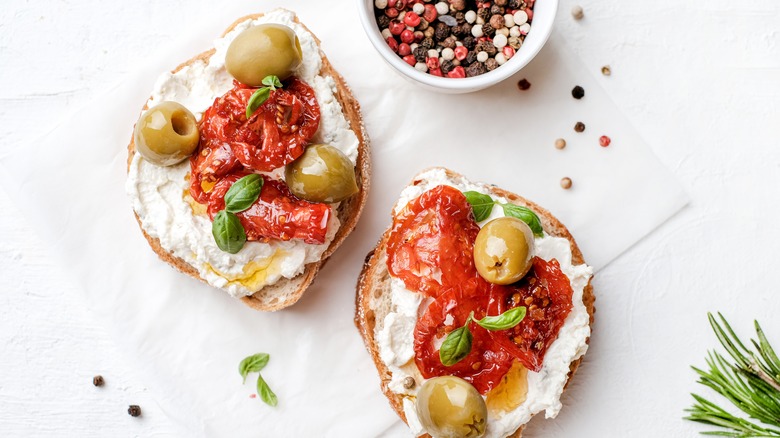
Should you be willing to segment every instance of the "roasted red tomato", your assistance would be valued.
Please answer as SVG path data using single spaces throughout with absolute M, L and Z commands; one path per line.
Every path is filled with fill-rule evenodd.
M 263 176 L 264 182 L 259 198 L 250 208 L 236 214 L 245 229 L 247 240 L 262 240 L 270 238 L 282 240 L 300 239 L 307 243 L 320 244 L 325 242 L 327 227 L 331 212 L 330 206 L 323 203 L 311 203 L 294 196 L 283 182 Z M 220 180 L 209 194 L 208 213 L 212 219 L 221 210 L 225 207 L 224 196 L 230 187 L 239 179 L 247 174 L 247 172 L 239 172 L 230 175 Z
M 269 171 L 283 166 L 300 156 L 319 126 L 320 112 L 314 91 L 309 85 L 297 78 L 291 78 L 285 83 L 283 88 L 272 91 L 264 104 L 258 108 L 250 118 L 246 119 L 246 110 L 249 99 L 256 90 L 234 81 L 234 88 L 215 100 L 214 104 L 204 113 L 201 125 L 201 141 L 199 152 L 216 149 L 228 144 L 235 159 L 246 168 L 261 171 Z
M 438 295 L 442 289 L 460 284 L 477 275 L 472 256 L 473 243 L 480 229 L 474 219 L 471 206 L 463 194 L 453 187 L 442 185 L 427 191 L 411 202 L 394 218 L 392 230 L 387 245 L 387 264 L 390 273 L 403 280 L 408 289 L 434 297 Z
M 572 289 L 568 278 L 561 270 L 557 260 L 546 261 L 534 256 L 532 270 L 519 282 L 510 286 L 493 286 L 488 307 L 488 315 L 498 315 L 511 308 L 525 306 L 527 310 L 526 316 L 520 324 L 509 330 L 490 332 L 490 335 L 498 345 L 518 359 L 527 368 L 536 372 L 541 370 L 545 353 L 557 337 L 559 331 L 572 308 Z
M 452 366 L 446 366 L 441 363 L 438 346 L 451 331 L 463 326 L 469 314 L 473 310 L 477 318 L 484 316 L 488 298 L 489 285 L 477 278 L 472 278 L 461 285 L 449 288 L 434 299 L 418 320 L 415 330 L 414 345 L 416 365 L 425 378 L 447 375 L 456 376 L 468 381 L 482 394 L 486 393 L 500 382 L 511 366 L 513 359 L 512 355 L 499 347 L 491 338 L 487 331 L 472 322 L 469 328 L 473 336 L 471 352 L 463 359 Z

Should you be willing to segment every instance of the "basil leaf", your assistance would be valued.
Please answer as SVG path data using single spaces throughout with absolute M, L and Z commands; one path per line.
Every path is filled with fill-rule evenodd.
M 267 86 L 271 88 L 271 89 L 280 88 L 283 86 L 281 82 L 277 76 L 273 75 L 268 75 L 270 76 L 266 76 L 262 81 L 262 84 Z
M 480 222 L 488 218 L 493 208 L 495 202 L 493 200 L 489 195 L 484 194 L 474 191 L 467 191 L 462 193 L 464 194 L 471 205 L 476 221 Z
M 259 374 L 257 384 L 257 390 L 258 394 L 263 401 L 267 404 L 271 406 L 276 406 L 278 402 L 277 397 L 262 377 L 263 376 Z
M 528 225 L 536 237 L 543 237 L 543 229 L 539 217 L 531 210 L 525 207 L 512 204 L 502 204 L 503 211 L 506 216 L 514 217 L 523 221 Z
M 240 251 L 246 241 L 246 236 L 245 231 L 238 218 L 235 214 L 222 210 L 214 218 L 212 225 L 212 233 L 218 247 L 222 250 L 231 254 L 234 254 Z
M 258 372 L 262 370 L 267 364 L 270 358 L 269 354 L 265 353 L 260 353 L 247 357 L 240 362 L 239 367 L 239 373 L 241 374 L 244 384 L 248 373 L 253 372 Z
M 450 332 L 442 344 L 439 353 L 441 363 L 446 366 L 452 366 L 468 355 L 471 350 L 473 337 L 468 327 L 468 320 L 466 325 Z
M 500 315 L 494 316 L 486 316 L 480 320 L 474 320 L 477 324 L 486 329 L 491 331 L 506 330 L 518 325 L 524 318 L 526 314 L 526 308 L 521 306 L 520 307 L 516 307 L 509 310 Z
M 249 119 L 265 101 L 269 98 L 271 89 L 264 87 L 257 90 L 250 98 L 247 104 L 246 113 L 246 118 Z
M 224 196 L 225 204 L 225 210 L 231 213 L 237 213 L 247 209 L 259 198 L 264 181 L 260 175 L 256 174 L 250 174 L 241 178 L 233 184 Z

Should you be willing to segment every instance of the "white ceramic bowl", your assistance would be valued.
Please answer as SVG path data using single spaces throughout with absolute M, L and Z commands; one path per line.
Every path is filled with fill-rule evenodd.
M 360 18 L 364 29 L 370 41 L 386 62 L 405 78 L 427 89 L 447 93 L 466 93 L 480 90 L 496 84 L 515 74 L 531 61 L 541 49 L 548 39 L 551 33 L 558 5 L 558 0 L 537 0 L 534 5 L 531 28 L 522 46 L 511 59 L 494 70 L 475 77 L 459 78 L 440 77 L 421 72 L 403 61 L 397 54 L 392 51 L 382 36 L 376 22 L 374 11 L 374 0 L 357 0 Z

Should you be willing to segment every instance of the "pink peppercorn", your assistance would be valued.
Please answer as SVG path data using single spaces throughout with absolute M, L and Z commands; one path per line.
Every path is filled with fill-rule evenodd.
M 414 67 L 416 63 L 416 60 L 414 56 L 412 55 L 407 55 L 402 57 L 402 59 L 409 65 Z M 399 55 L 400 53 L 400 48 L 399 50 Z
M 430 69 L 428 73 L 435 76 L 441 77 L 443 76 L 442 71 L 438 68 L 432 70 L 431 71 Z
M 604 135 L 599 138 L 599 142 L 600 146 L 604 147 L 608 147 L 610 145 L 611 141 L 610 137 Z
M 409 26 L 414 27 L 418 26 L 420 24 L 421 20 L 419 15 L 412 11 L 409 11 L 405 14 L 404 19 L 404 23 Z
M 388 37 L 386 41 L 389 47 L 395 52 L 397 52 L 398 48 L 398 44 L 396 40 L 392 37 Z
M 389 23 L 388 28 L 388 29 L 392 35 L 400 35 L 405 31 L 405 27 L 404 24 L 399 21 L 394 20 Z
M 405 0 L 396 0 L 394 7 L 398 10 L 401 11 L 405 9 L 407 4 L 407 1 Z
M 450 78 L 465 78 L 465 69 L 461 66 L 457 66 L 446 75 Z
M 397 9 L 389 7 L 388 6 L 385 10 L 385 15 L 390 18 L 392 19 L 397 17 L 399 15 L 399 11 Z
M 439 58 L 429 57 L 426 60 L 426 64 L 429 70 L 430 71 L 439 69 Z
M 387 8 L 395 8 L 395 6 L 397 2 L 397 0 L 387 0 Z
M 467 57 L 468 53 L 468 49 L 464 46 L 457 46 L 454 50 L 455 57 L 460 61 L 464 60 Z
M 528 21 L 530 22 L 533 18 L 533 10 L 529 7 L 528 7 L 523 11 L 525 11 L 528 17 Z
M 438 13 L 436 10 L 434 5 L 430 4 L 426 4 L 425 6 L 425 10 L 423 14 L 423 18 L 429 23 L 433 23 L 436 18 L 438 17 Z
M 398 47 L 398 54 L 403 57 L 404 57 L 411 54 L 411 49 L 408 43 L 401 43 Z
M 413 43 L 415 40 L 414 33 L 410 30 L 406 29 L 401 32 L 400 37 L 402 42 L 409 44 Z
M 515 49 L 510 46 L 506 45 L 502 50 L 502 52 L 507 59 L 511 58 L 515 53 Z

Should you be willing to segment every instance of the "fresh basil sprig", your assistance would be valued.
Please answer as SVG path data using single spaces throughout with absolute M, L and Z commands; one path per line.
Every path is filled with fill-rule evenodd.
M 255 91 L 248 101 L 246 111 L 246 118 L 249 119 L 257 110 L 270 96 L 270 92 L 282 87 L 283 85 L 277 76 L 273 75 L 269 75 L 262 80 L 262 84 L 267 86 L 266 87 L 262 87 Z
M 266 366 L 270 358 L 270 355 L 266 353 L 259 353 L 248 357 L 247 357 L 240 362 L 239 367 L 239 371 L 245 384 L 248 373 L 253 372 L 258 372 L 257 392 L 261 399 L 267 404 L 271 406 L 276 406 L 278 402 L 277 396 L 275 394 L 270 388 L 259 372 L 261 370 Z
M 212 234 L 218 247 L 222 250 L 234 255 L 242 249 L 246 241 L 246 233 L 239 219 L 236 214 L 247 209 L 256 202 L 262 190 L 264 180 L 259 174 L 251 174 L 243 177 L 234 183 L 225 194 L 225 209 L 216 214 L 212 223 Z
M 439 351 L 439 355 L 441 363 L 446 366 L 451 366 L 457 363 L 467 356 L 470 352 L 472 347 L 473 336 L 468 326 L 472 320 L 480 326 L 491 331 L 497 331 L 510 329 L 521 323 L 526 314 L 526 308 L 522 306 L 510 309 L 500 315 L 494 316 L 486 316 L 481 319 L 475 319 L 473 310 L 469 315 L 463 326 L 456 329 L 449 333 L 442 344 Z
M 481 222 L 489 217 L 495 204 L 502 207 L 505 216 L 514 217 L 521 220 L 526 223 L 533 232 L 534 236 L 539 237 L 543 237 L 543 229 L 539 217 L 531 210 L 525 207 L 509 203 L 500 203 L 495 201 L 488 195 L 474 191 L 465 191 L 464 194 L 470 204 L 471 204 L 473 213 L 477 222 Z
M 225 210 L 231 213 L 235 213 L 243 211 L 247 209 L 258 199 L 264 183 L 263 178 L 257 174 L 251 174 L 243 177 L 234 183 L 226 193 L 224 198 L 225 202 Z
M 262 370 L 267 364 L 270 358 L 270 355 L 266 353 L 260 353 L 247 357 L 240 362 L 239 367 L 239 373 L 242 375 L 244 384 L 248 373 L 253 372 L 258 372 Z
M 216 214 L 212 223 L 212 233 L 218 247 L 222 250 L 231 254 L 235 254 L 241 250 L 246 241 L 246 234 L 244 229 L 237 216 L 233 213 L 222 210 Z

